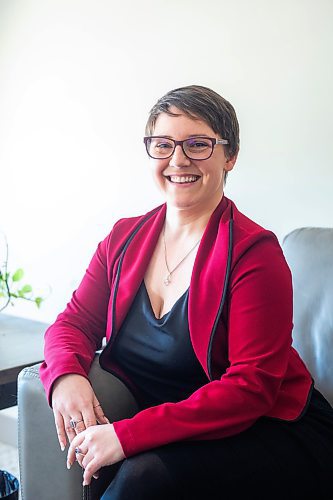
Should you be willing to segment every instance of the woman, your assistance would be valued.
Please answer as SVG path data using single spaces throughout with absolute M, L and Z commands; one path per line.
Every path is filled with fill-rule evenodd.
M 247 218 L 222 194 L 225 178 L 235 165 L 239 147 L 239 128 L 234 108 L 223 98 L 206 87 L 190 86 L 171 91 L 159 100 L 151 111 L 146 128 L 145 143 L 155 180 L 167 202 L 143 216 L 120 220 L 98 248 L 82 282 L 65 310 L 46 334 L 45 362 L 40 371 L 54 415 L 61 448 L 66 448 L 66 434 L 71 443 L 68 454 L 68 467 L 77 459 L 84 470 L 84 484 L 88 484 L 102 466 L 118 463 L 103 499 L 204 498 L 327 499 L 332 492 L 329 479 L 333 468 L 333 409 L 313 387 L 311 376 L 291 344 L 292 320 L 292 298 L 291 277 L 276 237 Z M 87 379 L 87 374 L 95 352 L 105 334 L 109 342 L 100 357 L 101 366 L 119 376 L 130 387 L 141 410 L 132 418 L 109 423 Z

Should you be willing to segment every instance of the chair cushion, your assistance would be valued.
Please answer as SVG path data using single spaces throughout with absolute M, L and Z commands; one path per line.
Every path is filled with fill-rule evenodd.
M 293 344 L 307 365 L 315 381 L 316 386 L 333 405 L 333 228 L 324 228 L 308 227 L 294 230 L 286 236 L 283 242 L 283 250 L 292 273 L 294 294 L 294 317 Z

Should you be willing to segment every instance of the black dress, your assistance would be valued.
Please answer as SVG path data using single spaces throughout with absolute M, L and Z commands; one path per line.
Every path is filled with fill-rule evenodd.
M 165 499 L 182 500 L 226 500 L 230 499 L 283 500 L 333 500 L 333 409 L 317 390 L 313 389 L 308 405 L 303 414 L 297 421 L 289 422 L 263 417 L 247 430 L 237 435 L 219 440 L 177 442 L 147 451 L 127 459 L 108 470 L 110 484 L 101 500 L 161 500 Z M 209 381 L 195 356 L 190 341 L 187 316 L 188 291 L 177 301 L 169 313 L 158 320 L 154 315 L 146 288 L 143 282 L 129 312 L 115 340 L 111 355 L 113 359 L 133 383 L 131 388 L 141 408 L 169 401 L 178 401 L 189 396 L 193 391 Z

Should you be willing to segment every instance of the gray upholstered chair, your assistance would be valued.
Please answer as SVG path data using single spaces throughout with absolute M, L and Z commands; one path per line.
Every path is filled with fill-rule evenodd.
M 293 273 L 294 299 L 294 327 L 293 336 L 295 346 L 308 366 L 316 382 L 316 385 L 333 405 L 333 229 L 304 228 L 295 230 L 285 237 L 283 244 L 284 253 Z M 19 448 L 22 500 L 64 500 L 95 499 L 100 498 L 100 492 L 103 488 L 103 477 L 92 482 L 92 487 L 86 487 L 82 490 L 82 472 L 77 464 L 68 472 L 65 466 L 66 453 L 60 451 L 55 431 L 52 412 L 48 406 L 39 377 L 38 366 L 23 369 L 19 377 L 18 391 L 19 413 Z M 132 396 L 123 384 L 110 374 L 101 369 L 96 355 L 91 371 L 90 377 L 98 397 L 110 421 L 131 416 L 138 410 Z
M 82 470 L 76 462 L 68 472 L 66 468 L 67 449 L 61 453 L 55 429 L 53 413 L 47 402 L 44 390 L 39 377 L 39 364 L 24 369 L 19 375 L 18 382 L 18 432 L 21 496 L 22 500 L 91 500 L 100 498 L 101 493 L 104 489 L 103 473 L 98 480 L 93 479 L 90 486 L 82 487 Z M 131 417 L 137 412 L 137 405 L 132 395 L 121 381 L 109 373 L 100 368 L 98 357 L 96 353 L 89 376 L 97 397 L 110 421 Z
M 293 231 L 285 237 L 282 245 L 285 256 L 292 272 L 294 296 L 294 317 L 293 344 L 300 354 L 310 371 L 315 381 L 315 385 L 333 406 L 333 228 L 304 227 Z

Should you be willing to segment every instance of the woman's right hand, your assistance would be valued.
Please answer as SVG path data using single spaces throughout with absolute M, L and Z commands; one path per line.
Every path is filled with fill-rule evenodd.
M 58 378 L 54 384 L 52 394 L 52 405 L 58 438 L 61 449 L 64 450 L 68 439 L 70 443 L 76 435 L 92 425 L 109 423 L 98 401 L 90 383 L 85 377 L 77 374 L 67 374 Z M 70 420 L 76 422 L 75 428 L 71 427 Z

